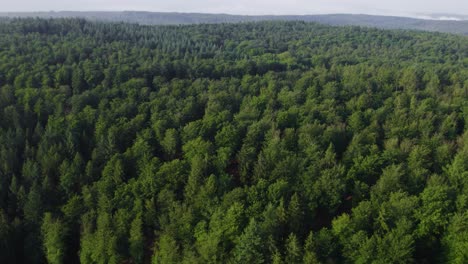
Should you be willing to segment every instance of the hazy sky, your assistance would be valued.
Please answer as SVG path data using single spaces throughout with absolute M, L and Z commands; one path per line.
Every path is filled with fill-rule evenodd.
M 409 15 L 417 13 L 445 13 L 468 14 L 468 0 L 0 0 L 0 11 L 59 11 L 63 10 L 84 11 L 102 10 L 107 11 L 135 10 L 144 11 L 166 11 L 189 12 L 218 13 L 243 14 L 309 14 L 332 13 L 357 13 L 399 15 Z

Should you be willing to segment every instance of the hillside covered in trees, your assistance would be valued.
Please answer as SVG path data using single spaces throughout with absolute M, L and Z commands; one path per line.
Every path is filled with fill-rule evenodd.
M 231 23 L 263 21 L 296 21 L 313 22 L 338 26 L 355 26 L 370 27 L 384 29 L 397 29 L 416 30 L 440 32 L 468 35 L 468 15 L 439 14 L 427 15 L 427 19 L 404 17 L 355 14 L 335 14 L 313 15 L 259 15 L 255 16 L 220 14 L 191 13 L 152 12 L 136 11 L 109 12 L 103 11 L 86 12 L 72 11 L 64 11 L 52 12 L 0 12 L 0 17 L 21 18 L 35 17 L 36 18 L 83 18 L 92 21 L 137 23 L 143 25 L 172 25 L 195 24 L 222 23 Z M 440 20 L 445 17 L 457 20 Z
M 278 22 L 177 26 L 146 26 L 89 22 L 79 19 L 3 19 L 0 24 L 0 263 L 376 263 L 468 263 L 468 38 L 449 34 L 337 27 L 301 22 Z

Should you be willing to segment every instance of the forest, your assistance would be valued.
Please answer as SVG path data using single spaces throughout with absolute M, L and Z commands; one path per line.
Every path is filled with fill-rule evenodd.
M 0 263 L 254 263 L 461 263 L 468 262 L 468 36 L 401 30 L 383 30 L 355 27 L 336 27 L 297 21 L 271 21 L 230 24 L 210 24 L 175 26 L 146 26 L 127 23 L 92 22 L 81 19 L 2 18 L 0 22 Z
M 377 28 L 384 29 L 400 29 L 429 31 L 468 35 L 468 15 L 446 14 L 429 14 L 421 18 L 381 15 L 345 14 L 297 15 L 242 15 L 195 13 L 161 12 L 131 11 L 50 11 L 48 12 L 0 12 L 0 17 L 19 18 L 26 18 L 30 17 L 43 18 L 81 18 L 90 21 L 135 23 L 143 25 L 169 25 L 202 24 L 234 23 L 245 22 L 276 21 L 297 21 L 314 22 L 328 25 L 339 26 L 356 26 Z

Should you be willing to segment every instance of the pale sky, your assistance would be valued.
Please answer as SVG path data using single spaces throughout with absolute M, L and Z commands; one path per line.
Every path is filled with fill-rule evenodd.
M 428 13 L 445 13 L 468 14 L 468 0 L 0 0 L 0 12 L 27 11 L 119 11 L 126 10 L 164 12 L 190 12 L 213 13 L 244 14 L 252 15 L 267 14 L 313 14 L 336 13 L 358 13 L 388 15 L 410 15 Z

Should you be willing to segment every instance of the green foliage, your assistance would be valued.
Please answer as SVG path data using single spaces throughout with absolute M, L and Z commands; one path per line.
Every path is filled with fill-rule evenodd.
M 81 19 L 11 19 L 0 22 L 0 263 L 241 263 L 393 263 L 466 262 L 468 191 L 468 89 L 468 41 L 462 36 L 403 31 L 390 31 L 353 27 L 333 27 L 302 22 L 273 22 L 159 27 L 89 22 Z
M 253 263 L 257 264 L 264 263 L 265 259 L 262 253 L 262 248 L 263 242 L 261 236 L 259 227 L 255 219 L 251 219 L 248 225 L 240 236 L 233 251 L 233 256 L 232 263 Z
M 66 226 L 58 219 L 54 219 L 50 213 L 46 213 L 44 217 L 42 226 L 41 226 L 45 255 L 48 263 L 58 264 L 60 263 L 64 263 L 64 259 L 66 251 L 66 237 L 68 231 Z
M 178 250 L 179 252 L 179 248 L 175 239 L 170 236 L 166 235 L 162 235 L 160 239 L 159 240 L 159 245 L 155 248 L 153 257 L 152 262 L 154 264 L 160 264 L 165 263 L 172 264 L 179 263 L 180 260 Z
M 286 242 L 286 253 L 285 262 L 288 263 L 301 263 L 301 259 L 302 251 L 301 247 L 295 234 L 291 233 L 287 239 Z
M 443 247 L 445 251 L 444 260 L 448 263 L 465 263 L 468 259 L 468 253 L 465 249 L 467 248 L 468 244 L 468 225 L 467 227 L 468 219 L 468 214 L 465 212 L 461 214 L 457 214 L 452 217 L 450 225 L 447 230 L 447 232 L 442 241 Z
M 142 228 L 143 228 L 143 224 L 142 220 L 140 216 L 136 216 L 138 217 L 132 221 L 129 233 L 130 231 L 129 245 L 130 247 L 129 252 L 135 263 L 141 263 L 143 262 L 144 250 L 144 236 Z

